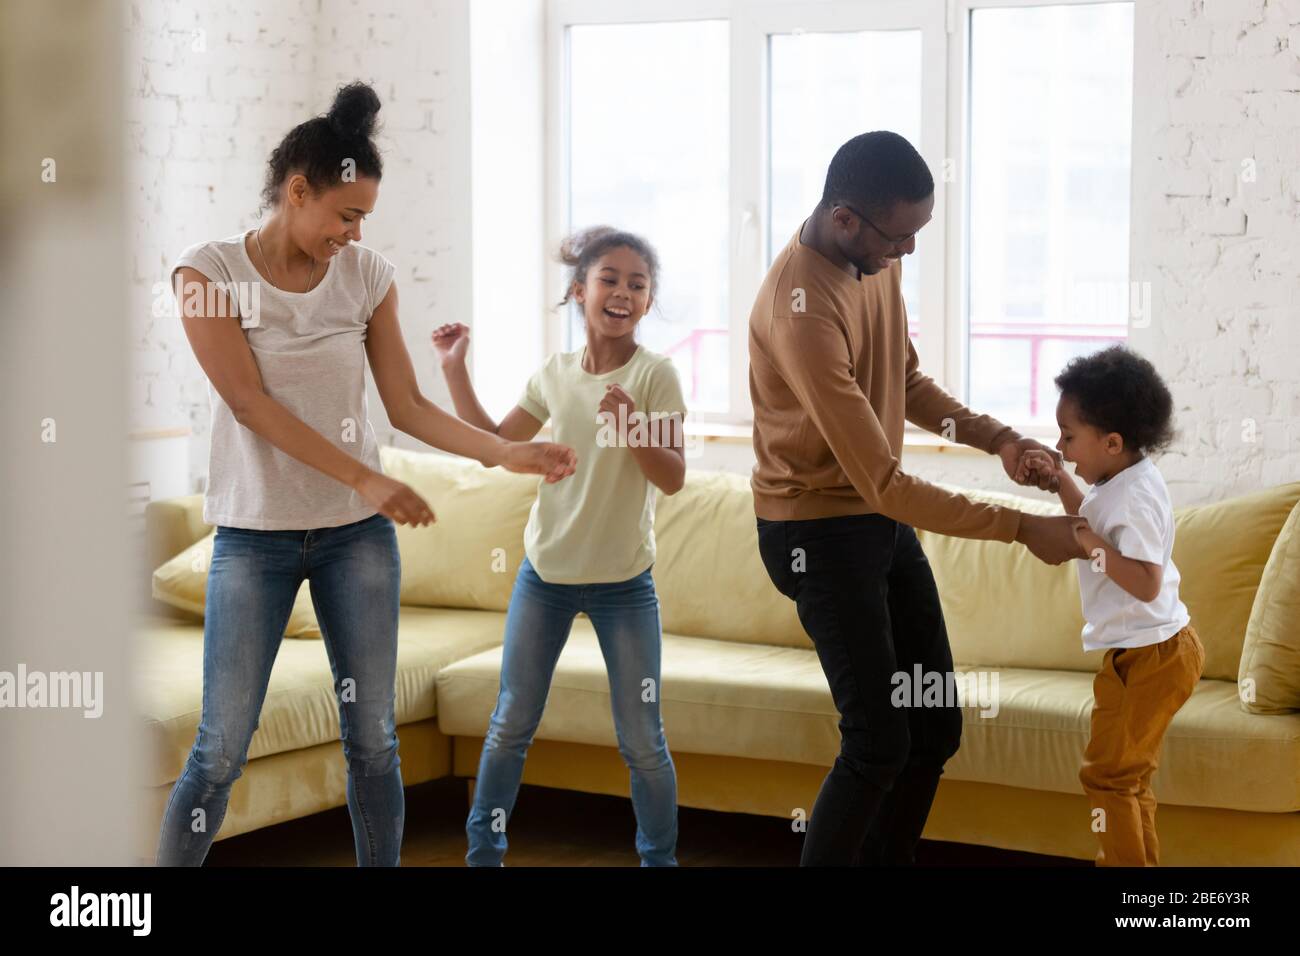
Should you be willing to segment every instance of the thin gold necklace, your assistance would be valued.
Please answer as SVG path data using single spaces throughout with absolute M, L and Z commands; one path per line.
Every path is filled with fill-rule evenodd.
M 260 225 L 255 233 L 255 241 L 265 266 L 273 284 L 274 284 L 274 275 L 269 265 L 269 261 L 265 255 L 260 243 Z M 312 266 L 306 288 L 304 292 L 310 291 L 316 262 L 313 256 L 312 261 Z

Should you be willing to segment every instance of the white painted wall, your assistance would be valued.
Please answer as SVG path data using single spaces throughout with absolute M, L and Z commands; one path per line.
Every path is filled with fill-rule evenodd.
M 336 87 L 357 78 L 373 83 L 382 102 L 380 142 L 386 169 L 378 206 L 364 227 L 363 240 L 396 263 L 403 329 L 423 390 L 440 402 L 446 395 L 428 338 L 434 326 L 450 317 L 471 315 L 469 32 L 468 0 L 307 0 L 271 5 L 242 0 L 202 3 L 192 0 L 135 0 L 129 20 L 128 208 L 133 346 L 132 423 L 137 429 L 190 425 L 188 472 L 197 491 L 206 472 L 210 414 L 206 383 L 176 318 L 152 315 L 157 283 L 164 283 L 175 255 L 192 242 L 232 235 L 255 225 L 266 163 L 272 149 L 292 126 L 328 109 Z M 372 421 L 381 441 L 394 439 L 372 383 L 370 393 Z
M 1182 437 L 1159 463 L 1176 501 L 1214 500 L 1245 490 L 1300 479 L 1300 173 L 1300 0 L 1164 0 L 1138 3 L 1134 109 L 1131 279 L 1151 283 L 1152 318 L 1148 327 L 1132 329 L 1130 343 L 1153 361 L 1173 391 Z

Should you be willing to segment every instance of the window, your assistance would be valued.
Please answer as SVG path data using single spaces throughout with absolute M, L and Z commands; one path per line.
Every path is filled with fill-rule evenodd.
M 1028 424 L 1053 422 L 1056 399 L 1053 377 L 1069 359 L 1127 338 L 1129 189 L 1132 64 L 1132 5 L 1127 3 L 974 9 L 970 15 L 969 397 L 971 406 L 1007 421 Z
M 639 340 L 677 363 L 694 420 L 748 423 L 747 323 L 754 295 L 770 263 L 819 201 L 828 163 L 842 142 L 869 129 L 891 129 L 909 138 L 929 163 L 936 180 L 936 212 L 901 267 L 911 335 L 927 374 L 978 409 L 1020 426 L 1051 422 L 1055 402 L 1054 375 L 1070 357 L 1125 338 L 1127 329 L 1129 129 L 1131 120 L 1132 3 L 1067 0 L 1036 6 L 1017 0 L 554 0 L 549 9 L 550 197 L 547 233 L 553 237 L 600 223 L 643 234 L 659 251 L 662 273 L 656 308 L 641 322 Z M 550 348 L 577 349 L 586 333 L 576 308 L 557 321 L 549 333 Z M 564 271 L 555 266 L 549 276 L 556 300 L 563 295 Z
M 661 272 L 657 300 L 638 328 L 638 339 L 649 349 L 672 356 L 692 412 L 728 410 L 729 368 L 728 258 L 727 227 L 729 216 L 728 165 L 729 151 L 728 24 L 722 20 L 573 26 L 569 31 L 569 230 L 604 224 L 640 234 L 657 250 Z M 574 304 L 569 311 L 567 349 L 578 349 L 586 338 L 581 308 Z
M 826 169 L 836 150 L 850 138 L 868 130 L 889 129 L 918 145 L 921 131 L 922 46 L 920 30 L 772 34 L 769 38 L 769 223 L 766 266 L 771 262 L 822 197 Z M 903 271 L 904 294 L 912 335 L 919 335 L 919 252 L 908 258 Z

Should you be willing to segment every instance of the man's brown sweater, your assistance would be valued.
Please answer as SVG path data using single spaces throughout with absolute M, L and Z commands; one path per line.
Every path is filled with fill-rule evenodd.
M 757 517 L 773 520 L 798 520 L 832 516 L 879 513 L 914 527 L 965 538 L 1015 540 L 1021 512 L 971 501 L 905 473 L 900 465 L 905 420 L 960 442 L 989 452 L 1018 433 L 989 416 L 975 414 L 922 374 L 908 334 L 899 260 L 877 274 L 854 278 L 798 239 L 802 226 L 776 258 L 757 295 L 749 324 L 750 388 L 754 413 L 753 441 L 757 460 L 751 481 Z

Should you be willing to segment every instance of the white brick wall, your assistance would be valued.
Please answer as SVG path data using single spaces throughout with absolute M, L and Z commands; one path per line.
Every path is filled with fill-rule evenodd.
M 209 406 L 206 382 L 176 318 L 153 315 L 155 283 L 164 282 L 175 255 L 193 242 L 232 235 L 256 224 L 266 163 L 271 150 L 291 127 L 327 109 L 336 87 L 357 78 L 373 83 L 382 101 L 380 143 L 386 170 L 375 215 L 366 222 L 362 241 L 389 256 L 397 266 L 404 331 L 426 394 L 440 400 L 444 391 L 427 340 L 436 318 L 467 313 L 469 214 L 467 0 L 301 0 L 267 5 L 248 0 L 133 0 L 129 22 L 128 175 L 134 368 L 132 422 L 138 428 L 190 425 L 190 472 L 196 490 L 207 469 Z M 372 419 L 382 441 L 390 438 L 384 411 L 371 388 Z
M 1300 478 L 1300 335 L 1296 332 L 1300 304 L 1300 0 L 1148 0 L 1136 8 L 1131 279 L 1152 282 L 1152 318 L 1149 327 L 1131 329 L 1130 343 L 1153 361 L 1173 390 L 1181 436 L 1159 464 L 1178 502 L 1213 500 L 1258 487 Z
M 378 206 L 362 240 L 396 261 L 404 331 L 426 394 L 441 402 L 445 392 L 427 341 L 432 326 L 472 314 L 468 0 L 303 0 L 263 6 L 248 0 L 133 0 L 130 21 L 132 88 L 129 134 L 135 425 L 192 425 L 190 473 L 197 479 L 206 471 L 208 404 L 205 381 L 176 320 L 151 316 L 152 290 L 182 247 L 201 239 L 227 236 L 254 224 L 265 161 L 272 147 L 291 126 L 326 109 L 336 85 L 358 78 L 374 83 L 383 103 L 385 175 Z M 1131 344 L 1153 360 L 1174 391 L 1181 437 L 1160 463 L 1178 503 L 1219 498 L 1259 486 L 1300 478 L 1300 36 L 1300 0 L 1139 0 L 1136 17 L 1131 278 L 1151 283 L 1151 322 L 1131 332 Z M 906 467 L 927 478 L 979 487 L 1007 487 L 994 459 L 918 452 Z M 749 449 L 714 445 L 693 465 L 747 471 L 753 461 Z M 372 390 L 372 418 L 382 440 L 392 437 Z
M 310 0 L 263 9 L 245 0 L 201 4 L 192 0 L 134 0 L 128 23 L 128 216 L 132 269 L 130 281 L 134 369 L 132 424 L 138 428 L 189 425 L 194 429 L 190 458 L 191 476 L 206 473 L 209 409 L 205 377 L 195 361 L 179 321 L 167 314 L 155 315 L 156 283 L 165 283 L 171 263 L 182 249 L 199 240 L 229 236 L 255 223 L 261 181 L 272 138 L 309 116 L 317 4 Z

